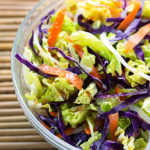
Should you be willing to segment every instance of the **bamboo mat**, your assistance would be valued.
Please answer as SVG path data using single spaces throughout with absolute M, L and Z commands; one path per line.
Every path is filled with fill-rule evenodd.
M 36 4 L 39 0 L 0 0 L 0 150 L 19 149 L 19 150 L 24 149 L 39 149 L 43 150 L 48 149 L 54 150 L 54 148 L 43 139 L 31 125 L 28 121 L 20 107 L 15 94 L 11 75 L 10 64 L 11 56 L 10 58 L 12 45 L 17 30 L 24 18 L 28 13 Z

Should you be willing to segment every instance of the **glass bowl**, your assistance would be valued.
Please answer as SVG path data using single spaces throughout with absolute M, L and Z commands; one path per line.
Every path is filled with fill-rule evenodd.
M 23 54 L 23 47 L 27 45 L 28 45 L 29 37 L 32 31 L 39 23 L 41 18 L 45 15 L 50 11 L 54 9 L 57 11 L 58 10 L 64 6 L 64 1 L 62 0 L 41 0 L 30 12 L 24 20 L 17 32 L 14 42 L 12 50 L 11 58 L 11 62 L 12 76 L 14 84 L 17 97 L 24 112 L 30 122 L 45 139 L 47 142 L 51 144 L 55 147 L 62 150 L 78 150 L 78 149 L 60 139 L 47 130 L 38 120 L 28 105 L 27 100 L 25 97 L 25 93 L 27 88 L 25 84 L 23 76 L 23 72 L 22 68 L 23 68 L 22 64 L 16 59 L 15 60 L 15 55 L 16 53 Z

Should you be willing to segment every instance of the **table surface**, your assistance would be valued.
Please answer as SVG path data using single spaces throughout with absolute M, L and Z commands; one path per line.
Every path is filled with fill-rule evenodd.
M 37 133 L 37 132 L 28 121 L 18 103 L 15 93 L 12 81 L 10 64 L 12 44 L 15 37 L 16 33 L 17 30 L 24 18 L 32 8 L 36 5 L 39 0 L 0 0 L 0 149 L 2 150 L 17 149 L 21 150 L 22 149 L 35 149 L 39 149 L 43 150 L 47 149 L 54 150 L 54 148 L 44 140 L 44 138 Z

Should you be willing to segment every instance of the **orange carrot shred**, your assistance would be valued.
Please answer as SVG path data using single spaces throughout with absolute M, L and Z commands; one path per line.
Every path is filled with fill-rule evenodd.
M 53 111 L 51 111 L 50 114 L 52 116 L 57 117 L 58 113 Z
M 75 48 L 75 49 L 80 58 L 82 58 L 84 53 L 84 52 L 81 46 L 76 44 L 72 46 Z
M 71 135 L 75 129 L 70 127 L 70 128 L 67 129 L 63 132 L 67 135 Z M 57 137 L 62 138 L 61 134 L 60 133 L 56 135 Z
M 97 68 L 93 67 L 92 71 L 90 72 L 90 76 L 91 75 L 99 79 L 101 79 L 101 78 L 98 72 Z
M 67 80 L 77 88 L 80 90 L 82 89 L 83 84 L 83 80 L 79 78 L 76 74 L 73 73 L 65 70 L 53 67 L 51 67 L 47 65 L 44 64 L 40 67 L 39 68 L 40 70 L 45 73 L 52 75 L 54 75 L 66 78 Z
M 84 52 L 81 46 L 76 44 L 72 46 L 75 48 L 75 49 L 80 58 L 82 58 L 84 53 Z M 93 68 L 90 74 L 93 76 L 98 78 L 99 80 L 100 78 L 100 74 L 99 76 L 98 71 L 93 65 Z
M 119 1 L 113 1 L 113 3 L 114 3 L 116 7 L 122 7 L 122 3 Z
M 87 125 L 85 129 L 84 130 L 87 135 L 90 135 L 91 133 L 91 132 L 88 125 Z
M 117 113 L 109 115 L 109 119 L 110 123 L 109 127 L 110 135 L 110 140 L 116 140 L 115 133 L 118 127 L 119 118 L 119 114 Z
M 48 39 L 48 43 L 49 47 L 53 47 L 54 46 L 60 32 L 62 28 L 64 20 L 66 9 L 62 9 L 64 10 L 61 10 L 58 14 L 54 23 L 51 29 L 49 30 L 50 32 Z
M 66 40 L 71 43 L 73 43 L 73 41 L 72 41 L 70 36 L 66 37 Z
M 50 127 L 48 126 L 43 122 L 40 123 L 47 129 L 50 130 Z
M 150 32 L 150 23 L 144 26 L 136 33 L 129 39 L 126 45 L 126 52 L 131 51 L 129 50 L 133 50 L 134 47 L 140 43 L 140 41 L 142 41 L 145 36 Z
M 141 3 L 137 1 L 133 1 L 134 7 L 133 11 L 128 14 L 127 16 L 121 23 L 118 27 L 119 30 L 125 30 L 130 24 L 134 19 L 136 16 L 140 8 L 141 4 Z
M 121 91 L 118 85 L 117 87 L 116 85 L 115 92 L 117 94 L 121 93 Z
M 121 91 L 118 85 L 117 87 L 116 85 L 115 92 L 117 94 L 121 93 Z M 121 101 L 125 101 L 127 99 L 124 97 L 119 97 Z

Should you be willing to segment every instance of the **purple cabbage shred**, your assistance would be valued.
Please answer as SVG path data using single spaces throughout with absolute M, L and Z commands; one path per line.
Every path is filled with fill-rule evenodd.
M 41 72 L 39 68 L 35 66 L 30 62 L 24 58 L 19 54 L 16 54 L 15 57 L 23 64 L 27 66 L 30 70 L 35 72 L 40 75 L 46 78 L 52 77 L 56 77 L 48 74 L 46 74 L 42 72 Z
M 49 49 L 53 50 L 57 50 L 65 59 L 69 61 L 73 61 L 83 72 L 89 76 L 97 83 L 97 82 L 101 84 L 104 90 L 107 90 L 107 86 L 106 85 L 102 83 L 102 81 L 95 77 L 86 72 L 77 61 L 73 58 L 66 55 L 63 51 L 56 47 L 52 47 Z

